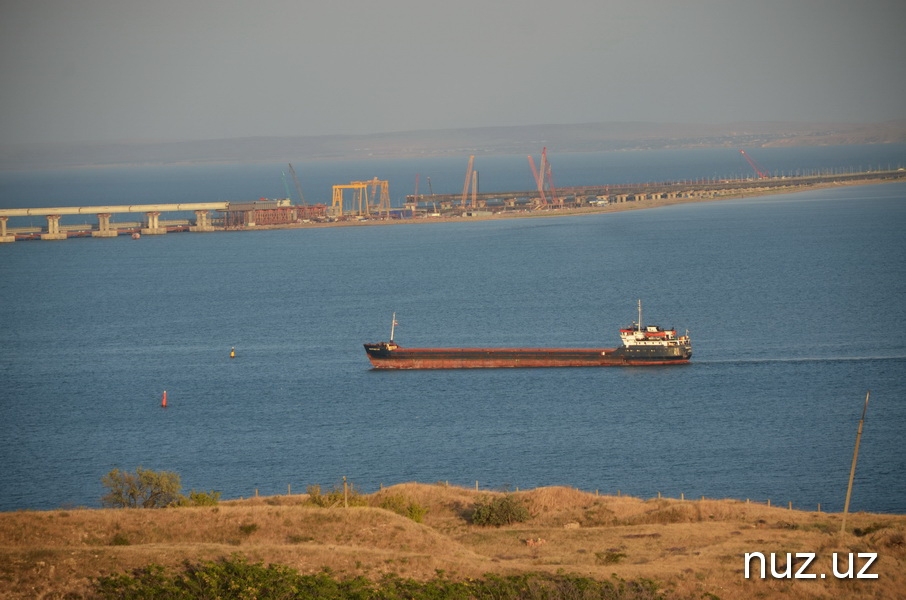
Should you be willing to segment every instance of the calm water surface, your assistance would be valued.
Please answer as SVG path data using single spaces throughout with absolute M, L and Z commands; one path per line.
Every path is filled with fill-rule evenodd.
M 442 482 L 497 489 L 561 484 L 610 493 L 747 498 L 841 511 L 858 421 L 866 391 L 872 390 L 851 510 L 906 512 L 906 402 L 902 391 L 906 370 L 906 184 L 886 184 L 592 216 L 384 227 L 154 236 L 0 245 L 0 510 L 100 505 L 101 477 L 113 468 L 173 470 L 181 475 L 184 489 L 220 490 L 225 498 L 303 490 L 309 484 L 334 485 L 345 475 L 364 492 L 401 481 Z M 619 327 L 633 320 L 641 297 L 645 321 L 690 330 L 696 355 L 686 367 L 378 372 L 370 370 L 361 343 L 388 337 L 391 313 L 398 313 L 397 341 L 405 345 L 616 345 Z M 170 407 L 159 407 L 165 389 Z

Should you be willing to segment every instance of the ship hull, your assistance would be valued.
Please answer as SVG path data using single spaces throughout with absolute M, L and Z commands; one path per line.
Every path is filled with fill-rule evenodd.
M 472 368 L 523 368 L 673 365 L 689 363 L 692 350 L 684 347 L 616 348 L 575 349 L 571 348 L 406 348 L 379 343 L 363 345 L 374 369 L 449 369 Z

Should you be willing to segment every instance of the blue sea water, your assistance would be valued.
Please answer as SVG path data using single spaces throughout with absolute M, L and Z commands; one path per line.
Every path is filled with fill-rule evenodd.
M 101 477 L 113 468 L 170 470 L 181 474 L 184 489 L 220 490 L 225 498 L 301 491 L 311 483 L 330 487 L 345 476 L 363 491 L 404 481 L 443 482 L 494 489 L 562 485 L 625 495 L 748 498 L 809 509 L 841 510 L 864 396 L 871 390 L 851 509 L 906 513 L 906 401 L 902 392 L 906 369 L 906 184 L 883 184 L 589 216 L 387 226 L 87 239 L 0 245 L 0 510 L 100 505 Z M 633 320 L 641 297 L 645 321 L 690 330 L 695 353 L 692 364 L 682 367 L 378 372 L 370 369 L 361 343 L 388 338 L 392 312 L 397 314 L 396 340 L 405 345 L 616 345 L 619 327 Z M 55 198 L 59 204 L 97 204 L 138 191 L 154 201 L 249 199 L 238 186 L 227 196 L 222 181 L 260 181 L 278 165 L 11 174 L 0 176 L 0 206 Z M 637 154 L 624 171 L 649 167 L 660 180 L 679 161 L 688 178 L 707 177 L 695 154 Z M 340 162 L 295 168 L 318 173 L 306 182 L 385 177 L 381 172 L 346 176 Z M 594 156 L 561 157 L 562 172 L 600 171 Z M 449 162 L 427 164 L 454 182 L 465 166 Z M 845 168 L 844 156 L 834 165 L 816 149 L 815 168 Z M 388 162 L 403 177 L 426 163 Z M 263 190 L 250 197 L 284 195 L 278 174 L 275 191 Z M 29 183 L 44 190 L 29 201 Z M 165 389 L 169 407 L 159 407 Z

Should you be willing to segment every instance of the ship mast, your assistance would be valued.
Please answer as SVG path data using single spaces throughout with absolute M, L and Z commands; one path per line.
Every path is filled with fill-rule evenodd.
M 642 312 L 641 301 L 639 298 L 638 303 L 638 331 L 641 332 L 642 330 Z
M 395 318 L 395 311 L 392 316 L 392 322 L 391 327 L 390 340 L 388 341 L 392 342 L 393 341 L 395 326 L 397 322 Z

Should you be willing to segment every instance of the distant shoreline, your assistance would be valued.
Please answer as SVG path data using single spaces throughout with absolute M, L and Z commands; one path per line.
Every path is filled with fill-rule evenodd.
M 465 156 L 520 155 L 540 151 L 544 146 L 559 154 L 610 151 L 638 151 L 677 149 L 799 147 L 890 144 L 906 143 L 906 119 L 885 122 L 865 123 L 754 122 L 714 124 L 695 124 L 632 122 L 553 124 L 387 132 L 361 135 L 271 136 L 200 140 L 145 140 L 15 144 L 0 143 L 0 171 L 87 168 L 268 163 L 331 160 L 357 160 Z

